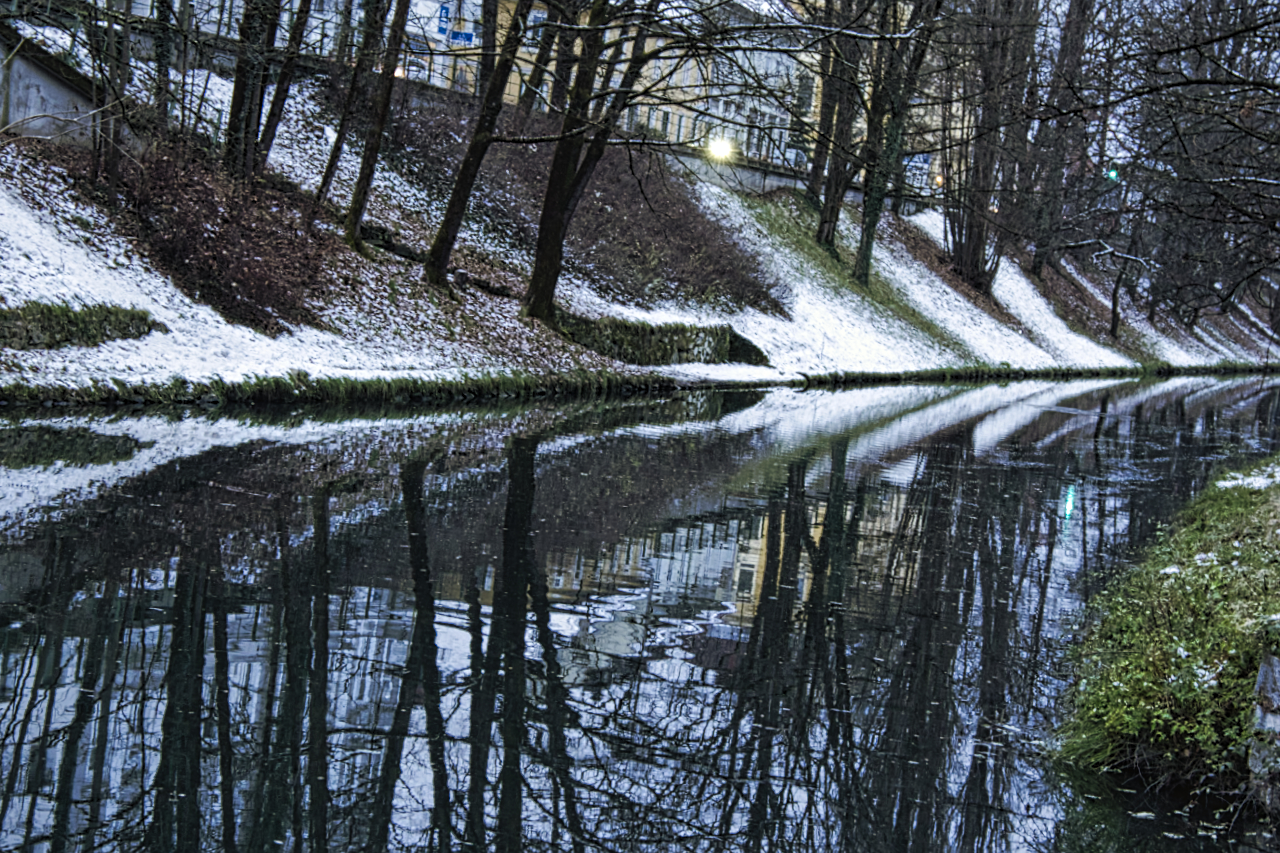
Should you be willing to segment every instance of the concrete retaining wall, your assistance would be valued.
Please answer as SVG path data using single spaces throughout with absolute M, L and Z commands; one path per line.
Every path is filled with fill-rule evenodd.
M 103 98 L 90 78 L 33 42 L 26 40 L 12 27 L 0 23 L 0 56 L 4 61 L 0 69 L 0 127 L 20 135 L 57 139 L 62 142 L 92 145 L 98 110 Z

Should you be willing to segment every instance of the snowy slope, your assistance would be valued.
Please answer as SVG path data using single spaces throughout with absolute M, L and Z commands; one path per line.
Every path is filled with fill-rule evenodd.
M 293 334 L 274 339 L 241 326 L 229 324 L 207 306 L 196 304 L 177 290 L 169 280 L 132 255 L 124 241 L 104 241 L 104 251 L 96 251 L 73 238 L 52 215 L 34 210 L 9 188 L 0 183 L 0 251 L 7 260 L 0 274 L 0 294 L 9 308 L 30 301 L 76 305 L 97 304 L 144 308 L 171 330 L 169 334 L 152 333 L 144 338 L 110 341 L 98 347 L 8 352 L 24 369 L 20 374 L 7 365 L 0 373 L 0 384 L 23 379 L 33 383 L 77 386 L 117 378 L 129 383 L 164 383 L 176 375 L 198 382 L 216 377 L 236 382 L 257 375 L 281 375 L 302 369 L 314 376 L 361 378 L 407 375 L 430 379 L 454 378 L 469 367 L 504 367 L 496 362 L 488 365 L 464 346 L 443 347 L 430 340 L 395 344 L 377 339 L 357 340 L 310 328 L 297 328 Z M 94 211 L 78 206 L 80 216 Z
M 66 176 L 0 147 L 0 297 L 8 308 L 27 302 L 115 305 L 145 309 L 171 330 L 136 340 L 114 340 L 98 347 L 0 353 L 0 385 L 14 383 L 82 387 L 115 379 L 130 383 L 164 384 L 172 379 L 237 381 L 304 371 L 313 377 L 455 379 L 485 373 L 626 367 L 564 343 L 542 327 L 519 322 L 517 303 L 470 290 L 460 306 L 442 306 L 425 299 L 388 300 L 370 284 L 317 309 L 336 332 L 302 328 L 275 339 L 224 321 L 214 311 L 187 298 L 116 235 L 100 211 L 71 197 Z M 607 303 L 585 282 L 566 278 L 561 293 L 565 302 L 583 313 L 701 324 L 728 323 L 768 354 L 771 369 L 733 365 L 682 365 L 659 369 L 674 379 L 767 384 L 826 373 L 905 372 L 986 364 L 1028 369 L 1134 366 L 1132 360 L 1069 329 L 1015 264 L 1004 262 L 994 285 L 994 296 L 1024 327 L 1010 329 L 962 297 L 890 239 L 883 239 L 875 252 L 876 269 L 917 313 L 947 332 L 942 342 L 840 282 L 771 236 L 745 200 L 719 187 L 700 185 L 701 202 L 760 260 L 761 273 L 785 297 L 789 318 L 749 310 L 731 313 L 673 303 L 649 310 Z M 292 98 L 271 157 L 271 165 L 304 187 L 314 186 L 333 134 L 308 83 Z M 1205 364 L 1251 357 L 1226 336 L 1208 327 L 1177 341 L 1128 314 L 1126 320 L 1154 358 L 1177 365 Z M 385 167 L 378 172 L 369 217 L 386 223 L 431 227 L 441 206 L 426 190 Z M 226 113 L 230 83 L 201 70 L 181 76 L 174 72 L 174 82 L 211 121 Z M 469 223 L 464 237 L 515 268 L 528 268 L 528 254 L 481 224 Z M 415 282 L 419 270 L 398 260 L 377 266 L 360 261 L 369 275 Z M 340 203 L 354 177 L 359 149 L 352 145 L 343 159 L 333 195 Z M 942 215 L 929 211 L 913 220 L 940 241 Z M 1230 320 L 1261 341 L 1264 326 L 1251 316 Z
M 702 184 L 701 201 L 743 245 L 758 255 L 765 275 L 787 288 L 789 320 L 752 310 L 725 316 L 668 303 L 655 310 L 606 305 L 581 285 L 571 291 L 574 305 L 580 310 L 655 322 L 705 323 L 726 322 L 761 348 L 782 375 L 819 374 L 838 372 L 888 372 L 926 370 L 960 363 L 964 357 L 873 303 L 828 278 L 825 273 L 801 257 L 775 245 L 739 197 L 715 185 Z M 767 372 L 749 372 L 735 366 L 689 365 L 667 368 L 665 372 L 682 377 L 711 376 L 728 382 L 735 376 L 766 376 Z
M 976 362 L 997 365 L 1003 362 L 1029 369 L 1050 368 L 1057 363 L 1055 358 L 1035 343 L 1001 323 L 950 288 L 943 286 L 935 274 L 898 244 L 879 241 L 875 247 L 873 258 L 875 267 L 917 311 L 948 331 L 967 348 Z
M 1050 354 L 1057 365 L 1067 367 L 1132 367 L 1136 364 L 1130 359 L 1093 341 L 1069 328 L 1013 260 L 1005 258 L 1000 265 L 992 285 L 992 296 L 1027 328 L 1035 343 Z M 910 219 L 940 246 L 945 246 L 945 224 L 941 211 L 929 210 Z

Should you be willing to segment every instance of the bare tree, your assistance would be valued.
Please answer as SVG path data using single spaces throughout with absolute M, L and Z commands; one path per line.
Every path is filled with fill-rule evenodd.
M 650 58 L 647 45 L 659 0 L 648 0 L 643 9 L 635 9 L 629 2 L 617 7 L 606 0 L 595 0 L 588 14 L 585 34 L 548 176 L 547 189 L 543 199 L 533 269 L 522 307 L 526 315 L 554 325 L 554 294 L 563 265 L 565 236 L 577 206 L 612 136 L 619 119 L 632 100 L 640 76 Z M 632 32 L 626 66 L 616 89 L 611 86 L 618 55 L 605 40 L 605 28 L 615 23 Z M 593 117 L 593 101 L 601 95 L 597 86 L 602 86 L 609 105 Z
M 363 250 L 363 244 L 360 234 L 361 225 L 368 202 L 387 120 L 389 115 L 396 71 L 407 24 L 410 0 L 397 0 L 388 34 L 386 51 L 383 60 L 383 65 L 374 98 L 372 122 L 366 135 L 360 168 L 348 208 L 345 224 L 345 233 L 348 243 L 359 250 Z
M 1024 101 L 1039 13 L 1037 0 L 977 0 L 952 31 L 958 36 L 953 40 L 966 55 L 966 61 L 956 67 L 955 76 L 963 118 L 959 125 L 961 133 L 949 147 L 947 187 L 947 217 L 952 261 L 959 275 L 980 292 L 989 293 L 1001 259 L 996 249 L 995 215 L 999 212 L 999 193 L 1006 152 L 1016 150 L 1013 134 L 1025 125 L 1017 121 Z
M 903 21 L 898 3 L 888 3 L 894 10 L 882 19 L 903 25 L 892 29 L 893 37 L 880 39 L 876 46 L 877 54 L 870 82 L 873 92 L 871 113 L 867 122 L 867 136 L 863 159 L 867 174 L 864 191 L 862 230 L 854 263 L 854 283 L 865 288 L 869 284 L 872 251 L 877 227 L 883 212 L 890 179 L 896 172 L 907 120 L 908 107 L 939 24 L 942 0 L 915 0 Z
M 263 93 L 263 81 L 267 68 L 268 52 L 271 46 L 270 36 L 274 31 L 273 19 L 277 22 L 280 12 L 280 0 L 246 0 L 240 30 L 240 43 L 232 94 L 228 115 L 223 161 L 227 171 L 234 175 L 245 177 L 253 172 L 256 162 L 255 150 Z
M 855 152 L 854 128 L 858 119 L 866 116 L 864 91 L 859 78 L 862 74 L 865 42 L 850 33 L 850 28 L 864 24 L 876 5 L 872 0 L 840 0 L 836 22 L 839 26 L 839 33 L 824 40 L 824 44 L 829 43 L 828 74 L 825 79 L 819 124 L 820 134 L 824 113 L 830 113 L 830 139 L 825 141 L 828 150 L 825 179 L 821 181 L 821 205 L 816 235 L 818 245 L 834 251 L 839 218 L 848 191 L 859 168 Z M 879 4 L 882 28 L 897 12 L 897 3 L 885 2 Z M 815 157 L 815 168 L 810 174 L 811 187 L 818 184 L 821 177 L 817 170 Z M 879 58 L 883 59 L 885 51 L 881 50 Z M 868 127 L 872 118 L 867 117 Z
M 494 71 L 488 82 L 467 150 L 457 172 L 443 218 L 429 251 L 422 278 L 434 286 L 448 288 L 446 276 L 450 258 L 484 159 L 494 139 L 494 134 L 501 111 L 506 87 L 526 26 L 533 0 L 517 0 Z
M 315 210 L 324 204 L 336 175 L 345 146 L 346 137 L 354 118 L 354 110 L 364 77 L 372 67 L 381 46 L 383 26 L 388 6 L 387 0 L 371 0 L 365 6 L 362 20 L 361 41 L 345 94 L 334 141 L 317 189 L 309 221 L 314 221 Z

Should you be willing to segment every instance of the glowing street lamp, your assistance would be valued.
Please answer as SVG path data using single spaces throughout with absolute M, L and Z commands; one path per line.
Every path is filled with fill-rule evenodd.
M 733 153 L 733 143 L 727 138 L 721 137 L 709 140 L 707 147 L 709 156 L 714 159 L 722 161 L 730 159 Z

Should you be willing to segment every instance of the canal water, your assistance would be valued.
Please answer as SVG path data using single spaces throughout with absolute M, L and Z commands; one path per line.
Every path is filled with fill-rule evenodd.
M 1090 599 L 1222 467 L 1276 450 L 1280 385 L 1263 378 L 876 387 L 842 392 L 758 391 L 468 411 L 327 418 L 316 412 L 59 417 L 56 410 L 0 425 L 0 849 L 54 851 L 517 851 L 1096 851 L 1268 849 L 1272 838 L 1246 817 L 1178 811 L 1139 789 L 1056 773 L 1047 759 L 1068 678 L 1063 662 Z

